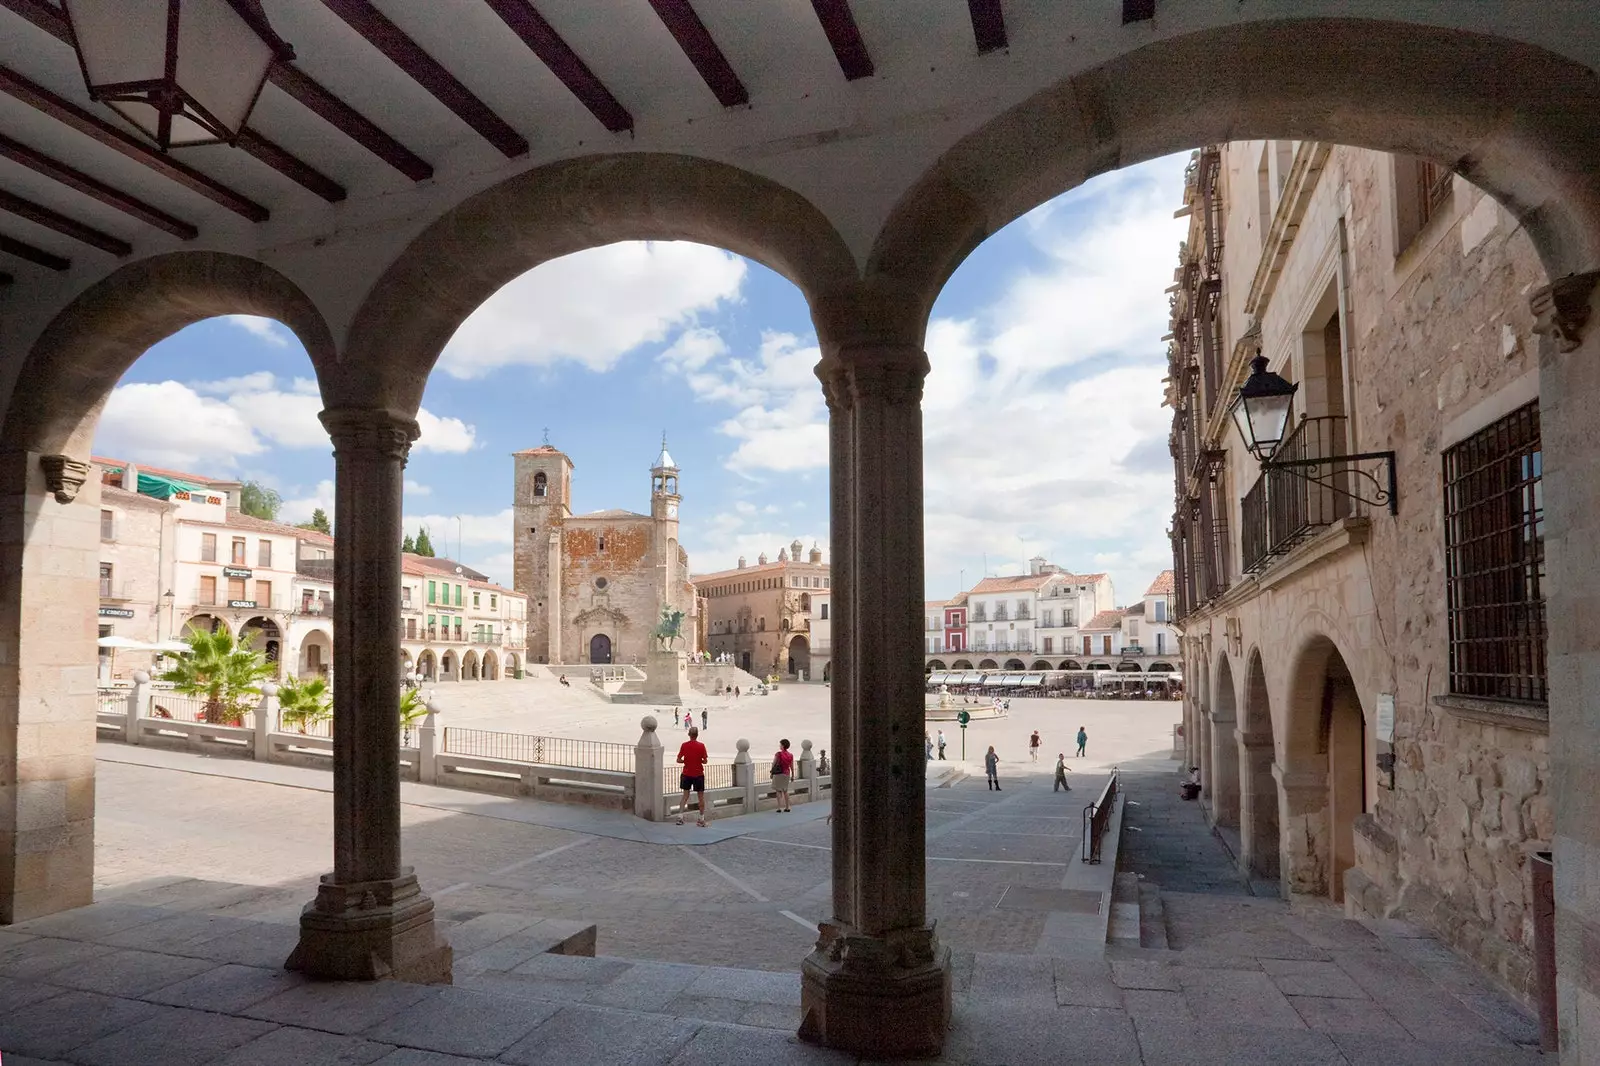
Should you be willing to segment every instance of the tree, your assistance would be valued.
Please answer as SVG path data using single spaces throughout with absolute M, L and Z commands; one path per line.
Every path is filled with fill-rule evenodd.
M 427 557 L 434 557 L 435 553 L 426 527 L 420 527 L 414 543 L 415 554 Z
M 161 675 L 161 680 L 172 683 L 178 694 L 203 697 L 205 704 L 202 716 L 207 723 L 242 726 L 245 712 L 254 706 L 260 695 L 260 682 L 272 674 L 273 669 L 259 652 L 247 645 L 236 644 L 230 632 L 219 629 L 215 634 L 194 629 L 187 634 L 188 652 L 180 654 L 174 666 Z
M 244 483 L 240 495 L 240 511 L 244 514 L 270 521 L 275 521 L 282 505 L 282 498 L 278 492 L 252 480 Z
M 317 677 L 308 679 L 288 678 L 279 689 L 280 719 L 284 726 L 293 728 L 302 733 L 330 717 L 332 713 L 331 698 L 325 679 Z
M 324 509 L 319 507 L 315 509 L 309 521 L 300 524 L 296 527 L 331 535 L 331 525 Z
M 402 544 L 402 552 L 416 554 L 416 546 L 413 538 L 409 533 L 405 535 Z
M 419 720 L 426 716 L 428 709 L 419 688 L 404 688 L 401 693 L 398 708 L 399 721 L 402 729 L 402 744 L 409 747 L 413 732 Z

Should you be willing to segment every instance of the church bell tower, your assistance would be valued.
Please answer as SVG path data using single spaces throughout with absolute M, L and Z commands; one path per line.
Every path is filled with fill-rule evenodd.
M 679 573 L 679 511 L 681 500 L 678 481 L 679 469 L 668 451 L 666 435 L 663 431 L 660 453 L 651 469 L 652 482 L 651 515 L 654 520 L 656 559 L 660 576 L 658 616 L 662 607 L 683 607 L 679 602 L 678 587 L 688 575 Z

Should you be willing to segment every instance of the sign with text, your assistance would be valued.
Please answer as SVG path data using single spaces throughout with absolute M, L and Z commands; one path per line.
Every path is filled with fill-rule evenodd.
M 136 615 L 132 609 L 111 607 L 100 607 L 98 612 L 100 617 L 105 617 L 131 619 Z
M 223 571 L 223 575 L 227 577 L 235 577 L 248 578 L 252 576 L 252 570 L 246 567 L 234 566 L 224 566 Z
M 251 600 L 229 600 L 227 604 L 229 608 L 253 608 L 257 607 L 257 601 Z

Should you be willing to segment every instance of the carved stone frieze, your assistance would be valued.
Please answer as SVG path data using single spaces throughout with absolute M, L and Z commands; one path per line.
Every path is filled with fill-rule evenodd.
M 405 460 L 411 443 L 421 435 L 417 421 L 384 410 L 349 408 L 323 410 L 319 417 L 333 441 L 336 455 L 382 457 Z
M 47 488 L 58 502 L 64 504 L 71 503 L 89 476 L 88 464 L 60 454 L 40 456 L 40 463 L 46 478 Z
M 1535 333 L 1551 337 L 1560 353 L 1573 351 L 1581 344 L 1584 331 L 1590 319 L 1590 298 L 1600 278 L 1600 270 L 1567 275 L 1534 292 L 1530 298 L 1530 307 L 1536 318 Z

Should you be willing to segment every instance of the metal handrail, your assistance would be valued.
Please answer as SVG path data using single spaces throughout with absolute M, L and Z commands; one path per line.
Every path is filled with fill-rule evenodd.
M 1110 814 L 1114 807 L 1119 783 L 1119 773 L 1114 768 L 1106 784 L 1096 801 L 1086 806 L 1083 811 L 1083 862 L 1092 865 L 1101 863 L 1103 839 L 1109 824 Z

